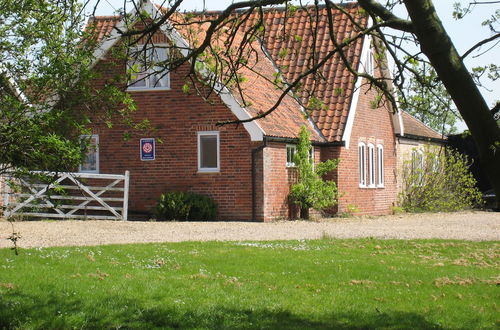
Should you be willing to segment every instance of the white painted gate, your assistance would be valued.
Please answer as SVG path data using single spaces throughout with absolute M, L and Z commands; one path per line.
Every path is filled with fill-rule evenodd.
M 129 170 L 123 175 L 86 173 L 50 172 L 32 172 L 50 179 L 46 184 L 42 179 L 18 178 L 12 179 L 10 184 L 3 183 L 4 204 L 4 216 L 8 218 L 16 215 L 20 216 L 50 218 L 81 219 L 102 219 L 127 220 L 128 210 L 129 176 Z M 4 180 L 9 181 L 8 175 Z

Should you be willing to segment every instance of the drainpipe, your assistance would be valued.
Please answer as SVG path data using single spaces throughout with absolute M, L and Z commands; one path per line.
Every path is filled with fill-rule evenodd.
M 256 159 L 257 153 L 263 150 L 267 145 L 267 140 L 265 136 L 264 136 L 263 140 L 263 144 L 259 146 L 254 149 L 252 149 L 251 155 L 252 169 L 251 167 L 252 173 L 252 220 L 257 222 L 256 217 L 256 206 L 257 208 L 256 202 L 257 204 L 256 197 Z

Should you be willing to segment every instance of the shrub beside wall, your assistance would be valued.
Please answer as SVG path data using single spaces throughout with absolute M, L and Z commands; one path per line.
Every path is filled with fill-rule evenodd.
M 476 181 L 469 170 L 469 164 L 466 156 L 459 153 L 451 149 L 444 149 L 439 152 L 424 151 L 419 157 L 415 152 L 412 158 L 404 162 L 402 179 L 403 181 L 403 189 L 399 196 L 399 204 L 406 212 L 437 212 L 456 211 L 473 208 L 482 205 L 481 193 L 476 186 Z
M 154 212 L 157 219 L 159 220 L 202 221 L 216 220 L 218 205 L 209 197 L 204 195 L 188 192 L 169 192 L 161 195 Z

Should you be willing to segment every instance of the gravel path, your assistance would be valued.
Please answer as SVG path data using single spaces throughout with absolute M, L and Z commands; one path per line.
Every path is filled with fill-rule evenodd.
M 405 239 L 428 238 L 458 239 L 479 241 L 486 240 L 500 240 L 500 213 L 488 212 L 464 212 L 460 213 L 449 213 L 405 215 L 374 217 L 334 218 L 318 222 L 308 221 L 284 221 L 268 223 L 238 222 L 129 222 L 107 221 L 30 221 L 14 223 L 15 229 L 22 237 L 18 242 L 20 247 L 75 246 L 131 243 L 197 241 L 218 240 L 224 241 L 251 240 L 317 239 L 326 235 L 337 238 L 371 237 Z M 13 246 L 7 238 L 12 232 L 10 223 L 0 220 L 0 248 Z

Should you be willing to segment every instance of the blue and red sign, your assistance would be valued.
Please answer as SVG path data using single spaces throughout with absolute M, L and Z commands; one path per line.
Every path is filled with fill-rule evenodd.
M 153 138 L 142 138 L 144 139 L 140 139 L 140 151 L 141 159 L 142 161 L 149 160 L 155 160 L 155 139 Z

